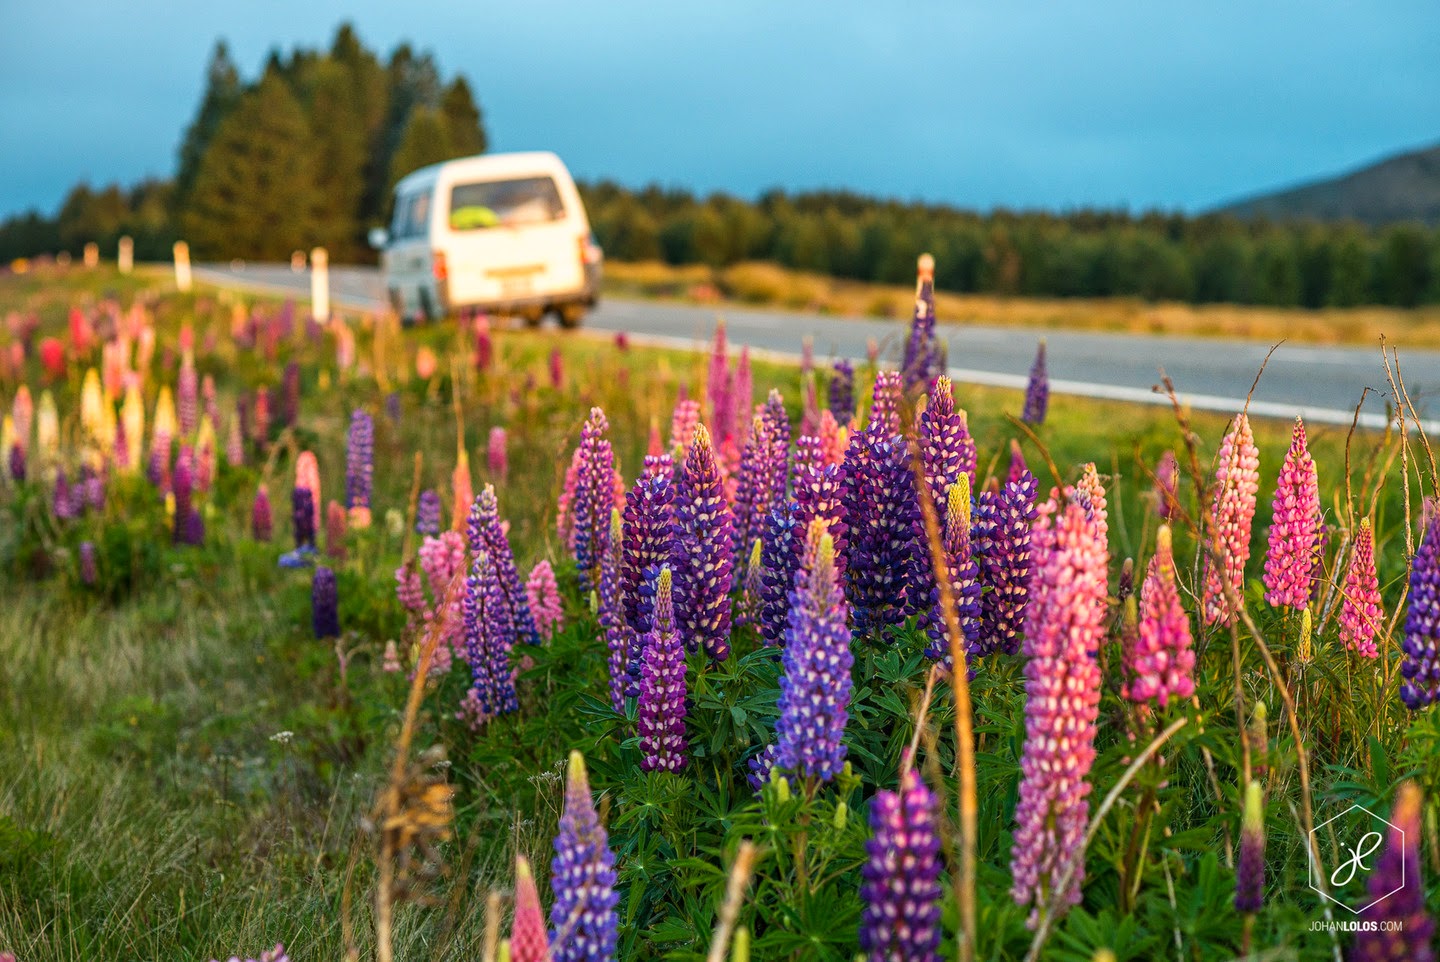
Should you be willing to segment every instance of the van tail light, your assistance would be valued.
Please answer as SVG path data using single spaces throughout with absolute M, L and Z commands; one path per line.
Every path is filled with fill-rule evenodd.
M 594 244 L 588 236 L 582 234 L 578 238 L 579 258 L 582 266 L 594 264 L 600 260 L 600 252 L 598 245 Z
M 443 251 L 435 251 L 432 258 L 433 270 L 433 275 L 435 280 L 441 282 L 446 281 L 448 277 L 448 269 L 446 257 Z

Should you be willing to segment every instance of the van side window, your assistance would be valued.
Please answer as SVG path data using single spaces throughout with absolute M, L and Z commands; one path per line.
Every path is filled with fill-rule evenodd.
M 513 227 L 547 223 L 563 219 L 567 215 L 554 179 L 550 175 L 506 180 L 458 184 L 451 190 L 449 224 L 451 230 L 464 231 L 502 226 Z
M 404 239 L 428 235 L 431 193 L 428 189 L 418 193 L 396 196 L 395 205 L 390 234 L 393 239 Z

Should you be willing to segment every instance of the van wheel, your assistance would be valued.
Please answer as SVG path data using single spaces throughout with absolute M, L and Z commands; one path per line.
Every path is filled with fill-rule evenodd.
M 542 325 L 544 314 L 537 310 L 529 310 L 522 312 L 521 317 L 526 327 L 532 329 L 537 329 Z
M 557 316 L 561 327 L 567 329 L 572 329 L 579 326 L 584 316 L 585 312 L 583 305 L 575 304 L 561 306 L 557 312 Z
M 421 318 L 426 322 L 437 320 L 438 318 L 427 289 L 421 287 L 418 291 L 419 309 Z

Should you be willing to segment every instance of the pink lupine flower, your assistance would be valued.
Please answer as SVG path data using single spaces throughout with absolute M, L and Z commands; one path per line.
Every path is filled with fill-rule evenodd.
M 1249 559 L 1251 534 L 1259 485 L 1258 472 L 1259 457 L 1247 415 L 1241 412 L 1235 419 L 1220 448 L 1214 495 L 1210 517 L 1212 547 L 1221 560 L 1222 568 L 1218 570 L 1208 552 L 1205 559 L 1204 618 L 1207 625 L 1232 623 L 1239 612 L 1227 595 L 1226 585 L 1238 599 L 1243 598 L 1245 567 Z
M 743 444 L 751 424 L 751 414 L 754 404 L 753 378 L 748 346 L 743 346 L 735 369 L 732 405 L 732 423 L 722 430 L 722 439 L 733 441 L 737 447 Z
M 697 400 L 681 398 L 676 404 L 672 416 L 670 432 L 670 453 L 674 463 L 683 463 L 693 439 L 696 427 L 699 423 L 700 405 Z
M 649 428 L 646 457 L 658 457 L 666 452 L 663 439 L 656 419 L 652 418 Z
M 848 439 L 842 426 L 838 424 L 833 414 L 828 409 L 822 411 L 819 418 L 819 433 L 821 460 L 822 466 L 842 464 Z
M 1189 618 L 1183 607 L 1177 583 L 1170 528 L 1162 525 L 1157 536 L 1157 547 L 1142 588 L 1137 639 L 1134 648 L 1127 653 L 1128 682 L 1123 694 L 1136 703 L 1155 702 L 1163 709 L 1170 701 L 1190 698 L 1194 693 L 1193 669 L 1195 661 Z
M 1098 474 L 1095 464 L 1092 462 L 1085 465 L 1080 479 L 1075 486 L 1077 497 L 1086 508 L 1094 522 L 1101 540 L 1106 541 L 1108 534 L 1108 512 L 1104 486 Z
M 389 673 L 398 673 L 402 667 L 396 641 L 392 639 L 386 642 L 382 659 L 382 671 Z
M 1340 638 L 1345 647 L 1367 658 L 1375 658 L 1379 655 L 1374 639 L 1383 618 L 1374 553 L 1373 531 L 1369 519 L 1363 519 L 1357 531 L 1345 584 L 1340 618 Z
M 511 962 L 551 962 L 545 917 L 541 905 L 537 887 L 529 862 L 522 855 L 516 858 L 516 876 L 513 917 L 510 942 L 511 950 Z
M 478 693 L 472 684 L 467 690 L 454 717 L 463 723 L 473 732 L 478 732 L 483 729 L 490 717 L 483 707 Z
M 1296 417 L 1291 445 L 1282 465 L 1272 504 L 1272 522 L 1269 532 L 1264 568 L 1265 600 L 1274 607 L 1288 606 L 1298 610 L 1306 608 L 1309 602 L 1313 568 L 1319 536 L 1320 509 L 1316 467 L 1307 447 L 1306 431 L 1302 420 Z
M 474 496 L 468 453 L 461 446 L 457 451 L 457 462 L 452 474 L 452 519 L 451 528 L 457 531 L 463 530 Z
M 488 439 L 487 452 L 487 460 L 489 471 L 492 477 L 504 480 L 508 475 L 508 453 L 507 434 L 505 428 L 497 426 L 491 429 Z
M 563 356 L 559 347 L 553 347 L 549 356 L 549 363 L 548 367 L 551 386 L 556 389 L 562 388 L 564 381 L 564 369 Z
M 575 494 L 584 454 L 584 449 L 577 447 L 572 454 L 572 458 L 565 474 L 560 495 L 557 502 L 557 533 L 569 550 L 574 550 L 574 528 L 573 507 Z
M 1043 508 L 1035 529 L 1036 554 L 1040 560 L 1032 582 L 1025 635 L 1026 731 L 1012 860 L 1012 895 L 1018 905 L 1033 905 L 1028 924 L 1033 928 L 1062 875 L 1083 855 L 1082 845 L 1088 817 L 1089 772 L 1095 756 L 1094 744 L 1101 689 L 1101 673 L 1095 655 L 1105 634 L 1108 554 L 1095 523 L 1076 499 L 1057 509 L 1053 500 Z M 1078 863 L 1057 902 L 1060 912 L 1080 902 L 1084 865 Z
M 314 515 L 314 528 L 317 532 L 322 529 L 322 504 L 320 478 L 317 459 L 313 452 L 303 450 L 296 459 L 295 478 L 294 486 L 307 488 L 312 495 Z
M 549 639 L 562 626 L 563 612 L 558 592 L 558 584 L 551 565 L 548 560 L 541 560 L 533 568 L 526 582 L 525 591 L 537 631 L 542 638 Z

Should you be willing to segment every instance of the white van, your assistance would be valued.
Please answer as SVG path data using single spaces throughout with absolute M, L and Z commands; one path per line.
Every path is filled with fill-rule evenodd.
M 519 316 L 537 326 L 546 313 L 554 313 L 564 327 L 574 327 L 598 299 L 603 255 L 594 238 L 579 194 L 565 165 L 551 152 L 479 155 L 428 166 L 406 176 L 396 185 L 391 228 L 371 230 L 371 244 L 381 251 L 382 278 L 391 303 L 402 319 L 435 319 L 466 309 Z

